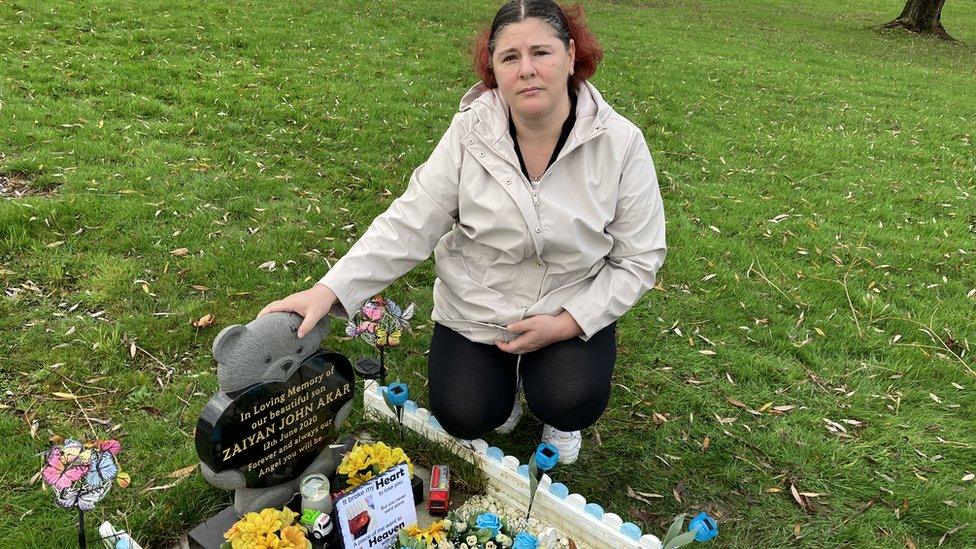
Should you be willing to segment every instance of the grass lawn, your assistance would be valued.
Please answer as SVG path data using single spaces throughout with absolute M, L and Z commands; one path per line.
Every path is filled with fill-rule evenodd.
M 592 26 L 605 45 L 606 59 L 593 81 L 615 108 L 643 128 L 657 164 L 668 219 L 669 255 L 658 284 L 621 322 L 613 398 L 605 417 L 584 433 L 585 450 L 576 466 L 557 468 L 555 478 L 659 536 L 675 514 L 707 510 L 720 521 L 716 547 L 933 547 L 972 547 L 976 532 L 976 360 L 976 148 L 976 3 L 949 0 L 942 21 L 961 44 L 875 30 L 900 13 L 902 1 L 586 1 Z M 311 285 L 404 187 L 413 168 L 425 160 L 473 79 L 465 53 L 470 35 L 494 14 L 498 1 L 307 2 L 110 0 L 100 1 L 0 0 L 0 182 L 31 185 L 40 195 L 0 201 L 0 437 L 0 546 L 61 547 L 74 543 L 73 515 L 60 510 L 34 477 L 50 435 L 119 437 L 132 487 L 114 490 L 88 518 L 90 526 L 108 517 L 154 547 L 169 543 L 231 500 L 195 473 L 170 475 L 197 462 L 192 436 L 198 414 L 217 385 L 209 345 L 222 326 L 248 321 L 265 303 Z M 430 260 L 390 287 L 389 296 L 418 305 L 417 333 L 392 354 L 395 371 L 412 385 L 422 406 L 433 274 Z M 514 455 L 527 456 L 536 443 L 538 423 L 529 420 L 513 435 L 488 440 Z M 355 359 L 368 351 L 361 342 L 341 341 L 338 322 L 327 344 Z M 408 445 L 421 462 L 440 458 L 413 438 Z M 364 422 L 357 411 L 349 427 L 393 432 Z M 198 330 L 189 323 L 211 313 L 215 325 Z

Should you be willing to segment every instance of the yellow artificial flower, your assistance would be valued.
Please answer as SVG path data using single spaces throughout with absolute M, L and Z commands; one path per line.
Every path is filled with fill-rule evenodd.
M 374 474 L 370 471 L 365 471 L 363 473 L 349 477 L 348 482 L 349 486 L 352 487 L 358 486 L 372 479 Z
M 283 526 L 286 527 L 295 524 L 297 516 L 299 518 L 299 513 L 293 511 L 286 506 L 283 506 L 280 512 L 280 516 Z
M 275 509 L 265 509 L 258 513 L 252 512 L 248 513 L 224 533 L 224 538 L 230 541 L 233 549 L 246 549 L 267 547 L 269 535 L 277 540 L 275 532 L 282 528 L 282 512 Z
M 253 549 L 284 549 L 281 541 L 274 533 L 268 533 L 258 538 L 260 540 L 256 543 Z
M 391 449 L 383 443 L 377 443 L 372 452 L 372 456 L 373 462 L 382 470 L 386 468 L 391 455 Z
M 406 534 L 411 537 L 422 541 L 428 544 L 428 546 L 437 544 L 446 541 L 446 529 L 443 521 L 437 521 L 422 529 L 416 524 L 406 528 Z
M 286 549 L 306 549 L 307 545 L 304 529 L 296 525 L 287 526 L 281 530 L 281 541 L 288 544 L 281 546 Z
M 338 473 L 348 476 L 352 476 L 362 469 L 367 468 L 370 464 L 370 457 L 366 450 L 361 446 L 357 446 L 344 457 L 337 470 Z
M 273 533 L 278 531 L 282 528 L 283 524 L 281 513 L 279 510 L 271 508 L 262 509 L 259 514 L 263 522 L 267 526 L 266 533 Z
M 226 540 L 231 540 L 235 538 L 239 538 L 242 534 L 239 529 L 239 523 L 235 522 L 223 535 Z

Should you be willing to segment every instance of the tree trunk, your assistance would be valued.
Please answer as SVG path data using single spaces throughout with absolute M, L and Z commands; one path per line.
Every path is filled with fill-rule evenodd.
M 885 25 L 885 28 L 904 28 L 913 32 L 928 34 L 932 34 L 939 38 L 950 41 L 954 39 L 946 32 L 941 23 L 941 12 L 946 0 L 907 0 L 905 7 L 899 17 Z

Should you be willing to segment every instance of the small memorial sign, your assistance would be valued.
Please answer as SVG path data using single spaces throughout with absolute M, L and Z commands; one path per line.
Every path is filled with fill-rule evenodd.
M 395 546 L 401 528 L 418 523 L 408 464 L 400 464 L 389 469 L 379 476 L 361 485 L 339 499 L 336 503 L 337 516 L 343 539 L 343 546 L 347 549 L 362 549 L 389 548 Z
M 198 455 L 215 473 L 235 469 L 243 475 L 248 488 L 264 488 L 296 479 L 338 435 L 335 418 L 341 407 L 354 397 L 354 376 L 351 364 L 344 356 L 334 352 L 320 351 L 305 359 L 284 382 L 259 383 L 233 393 L 218 392 L 205 406 L 197 425 L 195 441 Z

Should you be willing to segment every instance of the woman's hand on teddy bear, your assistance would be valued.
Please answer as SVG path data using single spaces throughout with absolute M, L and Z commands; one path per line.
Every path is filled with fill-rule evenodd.
M 283 299 L 271 302 L 258 313 L 257 318 L 273 312 L 293 312 L 301 315 L 304 319 L 297 332 L 298 338 L 303 338 L 331 309 L 337 298 L 333 291 L 325 285 L 317 284 L 311 288 L 293 294 Z

